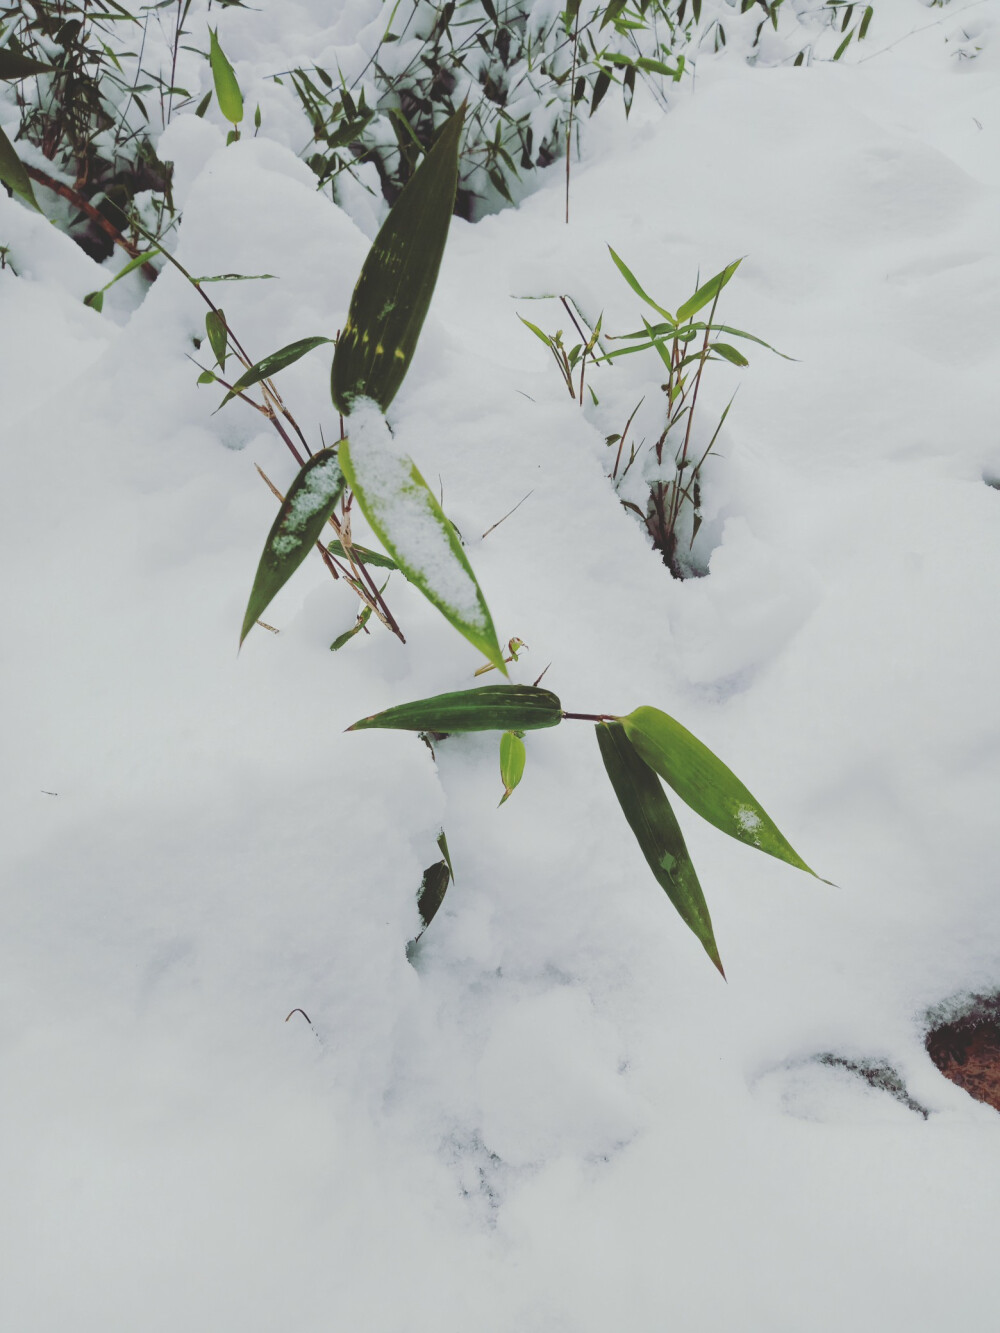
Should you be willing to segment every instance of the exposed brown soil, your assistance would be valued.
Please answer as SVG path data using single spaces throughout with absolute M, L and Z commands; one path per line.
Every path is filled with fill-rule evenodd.
M 928 1034 L 926 1045 L 931 1058 L 942 1073 L 975 1098 L 1000 1111 L 1000 1018 L 971 1015 L 965 1018 L 938 1026 Z

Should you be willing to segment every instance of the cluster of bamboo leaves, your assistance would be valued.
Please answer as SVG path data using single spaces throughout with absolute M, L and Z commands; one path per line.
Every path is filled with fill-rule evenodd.
M 715 320 L 720 296 L 743 262 L 737 259 L 703 283 L 673 313 L 649 295 L 625 261 L 609 246 L 611 258 L 626 283 L 655 316 L 656 322 L 642 314 L 642 328 L 614 336 L 603 331 L 603 315 L 590 327 L 579 307 L 568 295 L 559 298 L 580 341 L 568 345 L 560 329 L 551 334 L 520 315 L 522 322 L 548 348 L 570 396 L 583 406 L 585 382 L 595 409 L 600 403 L 592 382 L 586 383 L 587 367 L 610 364 L 623 356 L 653 350 L 659 359 L 660 386 L 665 398 L 665 422 L 653 446 L 659 473 L 665 456 L 672 459 L 675 471 L 672 479 L 653 481 L 645 510 L 624 497 L 621 502 L 641 518 L 655 547 L 675 577 L 685 578 L 689 569 L 681 545 L 682 528 L 691 548 L 701 525 L 701 469 L 714 448 L 733 401 L 725 407 L 707 445 L 695 454 L 692 445 L 695 416 L 705 366 L 719 360 L 743 369 L 750 361 L 732 340 L 752 343 L 776 351 L 756 335 Z M 641 447 L 631 443 L 628 458 L 623 461 L 628 432 L 642 399 L 621 430 L 608 435 L 605 442 L 616 450 L 609 479 L 619 490 Z M 608 350 L 607 344 L 617 341 L 628 345 Z
M 266 541 L 249 598 L 241 635 L 241 643 L 279 590 L 305 558 L 344 499 L 347 487 L 385 550 L 390 567 L 398 569 L 491 664 L 506 675 L 506 665 L 486 603 L 457 534 L 411 458 L 398 458 L 394 481 L 386 481 L 383 468 L 366 469 L 366 435 L 352 442 L 352 415 L 387 411 L 408 370 L 435 287 L 452 215 L 464 112 L 461 108 L 450 119 L 391 210 L 364 263 L 353 294 L 346 324 L 337 339 L 331 374 L 331 397 L 346 430 L 336 445 L 319 450 L 306 461 L 289 488 Z M 329 339 L 311 337 L 292 344 L 251 367 L 230 389 L 227 399 Z M 337 552 L 350 562 L 355 579 L 372 563 L 371 554 L 354 547 L 346 526 L 340 526 Z M 475 611 L 458 605 L 442 585 L 457 578 L 470 587 Z M 419 557 L 425 539 L 438 551 L 431 570 Z M 407 519 L 403 537 L 388 515 L 399 513 L 401 505 Z
M 439 736 L 486 731 L 500 732 L 500 772 L 505 802 L 521 780 L 525 766 L 525 733 L 556 726 L 568 719 L 593 721 L 602 762 L 619 804 L 652 874 L 717 968 L 724 974 L 707 903 L 676 817 L 662 784 L 666 783 L 687 806 L 728 836 L 814 875 L 746 786 L 714 753 L 673 717 L 653 707 L 639 707 L 626 715 L 566 713 L 554 692 L 537 686 L 497 685 L 450 693 L 403 704 L 359 720 L 348 730 L 395 729 Z M 418 904 L 425 927 L 438 909 L 453 875 L 445 844 L 445 861 L 426 871 Z
M 692 21 L 677 21 L 675 0 L 607 0 L 599 4 L 570 0 L 565 9 L 540 20 L 529 0 L 402 0 L 392 5 L 386 30 L 364 73 L 354 84 L 320 66 L 300 67 L 275 77 L 290 83 L 312 125 L 313 139 L 303 155 L 323 185 L 367 161 L 375 165 L 385 197 L 393 202 L 442 125 L 463 102 L 467 105 L 466 128 L 455 207 L 462 216 L 472 216 L 495 200 L 512 203 L 516 183 L 525 171 L 550 164 L 567 149 L 567 135 L 576 107 L 592 115 L 613 85 L 620 86 L 626 113 L 630 108 L 637 78 L 677 80 L 684 71 L 684 57 L 674 50 L 690 38 Z M 539 109 L 548 108 L 548 129 L 538 133 Z M 395 52 L 405 47 L 411 53 L 400 61 Z
M 0 7 L 0 82 L 10 82 L 21 117 L 15 139 L 31 144 L 53 165 L 52 172 L 25 166 L 9 139 L 0 132 L 0 178 L 24 203 L 39 210 L 38 184 L 62 196 L 74 208 L 68 231 L 97 260 L 107 257 L 138 194 L 150 193 L 149 213 L 159 219 L 172 212 L 169 169 L 157 159 L 149 130 L 152 116 L 151 93 L 163 102 L 166 85 L 141 67 L 144 26 L 147 22 L 113 0 L 34 0 L 33 4 Z M 125 72 L 129 61 L 136 63 L 134 75 Z

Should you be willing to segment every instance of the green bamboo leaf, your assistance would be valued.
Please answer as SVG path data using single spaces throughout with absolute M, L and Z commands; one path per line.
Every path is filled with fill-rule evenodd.
M 535 324 L 518 315 L 518 317 L 525 326 L 541 341 L 551 350 L 553 347 L 553 340 L 547 335 Z
M 241 91 L 233 69 L 218 41 L 217 30 L 210 29 L 210 62 L 217 101 L 224 117 L 234 125 L 238 125 L 243 120 L 243 100 Z
M 681 799 L 706 820 L 731 837 L 780 859 L 815 876 L 815 872 L 795 852 L 756 799 L 730 769 L 706 746 L 671 716 L 653 707 L 640 707 L 620 720 L 629 739 L 643 760 L 669 784 Z
M 356 563 L 384 568 L 391 570 L 398 570 L 398 566 L 393 560 L 379 552 L 375 551 L 356 543 L 352 543 L 351 551 Z M 348 558 L 347 553 L 341 541 L 334 540 L 329 542 L 327 548 L 330 553 L 346 561 Z
M 504 794 L 499 803 L 503 805 L 520 782 L 523 775 L 526 758 L 526 748 L 519 732 L 511 730 L 504 733 L 500 742 L 500 766 L 501 780 L 504 786 Z
M 845 52 L 849 45 L 854 35 L 853 29 L 838 47 L 832 59 L 834 62 L 838 61 Z
M 611 0 L 604 12 L 599 30 L 604 28 L 609 23 L 614 22 L 626 7 L 630 0 Z
M 863 15 L 858 31 L 858 41 L 862 40 L 866 37 L 870 23 L 874 13 L 873 7 L 869 4 L 865 9 Z
M 339 650 L 358 634 L 363 631 L 371 616 L 372 608 L 366 605 L 358 615 L 355 625 L 337 637 L 330 645 L 330 651 L 335 652 Z
M 360 507 L 379 540 L 406 578 L 413 583 L 457 630 L 506 676 L 507 671 L 488 607 L 457 534 L 412 460 L 378 446 L 372 431 L 363 448 L 345 439 L 340 444 L 340 461 Z
M 672 327 L 675 321 L 670 312 L 662 307 L 647 294 L 626 264 L 609 244 L 608 248 L 613 261 L 632 290 L 645 302 L 662 315 L 668 323 L 668 327 Z
M 0 181 L 10 189 L 26 203 L 38 212 L 42 211 L 34 194 L 30 179 L 24 166 L 18 157 L 12 144 L 4 132 L 0 128 Z
M 377 729 L 399 729 L 419 732 L 456 733 L 479 731 L 521 731 L 545 728 L 557 725 L 563 716 L 560 700 L 551 691 L 535 686 L 494 685 L 443 694 L 396 706 L 360 720 L 346 730 Z
M 34 75 L 50 71 L 53 67 L 51 65 L 39 62 L 25 55 L 22 51 L 5 48 L 0 51 L 0 81 L 17 80 Z
M 739 259 L 725 268 L 696 290 L 692 297 L 680 307 L 677 313 L 677 324 L 684 324 L 696 313 L 714 300 L 728 283 L 743 260 Z
M 331 374 L 331 391 L 335 407 L 346 416 L 357 397 L 371 398 L 384 410 L 396 394 L 409 367 L 434 290 L 448 234 L 457 185 L 459 144 L 464 118 L 464 106 L 447 121 L 429 153 L 424 157 L 389 213 L 366 258 L 351 300 L 347 322 L 338 341 Z
M 233 385 L 220 404 L 220 409 L 240 392 L 263 380 L 267 379 L 298 360 L 319 345 L 332 342 L 330 338 L 316 336 L 297 341 L 282 348 L 259 361 L 243 374 Z
M 709 350 L 736 366 L 743 367 L 750 365 L 748 359 L 739 350 L 728 344 L 719 342 L 710 344 Z
M 640 57 L 634 62 L 638 68 L 646 72 L 657 73 L 676 80 L 679 72 L 678 67 L 670 66 L 663 62 L 649 57 Z
M 684 921 L 694 933 L 721 974 L 725 976 L 715 939 L 708 907 L 674 813 L 656 775 L 635 750 L 620 722 L 598 723 L 595 729 L 606 770 L 624 814 L 655 877 Z
M 345 481 L 334 449 L 326 448 L 314 455 L 302 468 L 290 487 L 268 536 L 254 581 L 240 635 L 240 645 L 276 594 L 303 561 L 316 541 L 343 492 Z
M 224 372 L 227 355 L 227 328 L 223 310 L 209 310 L 205 317 L 206 330 L 210 345 L 220 367 Z

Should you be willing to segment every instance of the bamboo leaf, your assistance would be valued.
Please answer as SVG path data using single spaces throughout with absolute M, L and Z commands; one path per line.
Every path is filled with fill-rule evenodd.
M 39 62 L 25 55 L 22 51 L 6 48 L 0 51 L 0 80 L 7 81 L 19 80 L 23 78 L 50 71 L 53 67 L 51 65 Z
M 356 563 L 366 565 L 395 570 L 399 568 L 393 560 L 379 552 L 375 551 L 356 543 L 352 543 L 351 551 Z M 348 554 L 340 540 L 329 541 L 327 548 L 331 554 L 348 561 Z
M 396 706 L 360 720 L 346 730 L 377 729 L 398 729 L 418 732 L 459 733 L 478 731 L 521 731 L 545 728 L 557 725 L 563 717 L 560 699 L 550 691 L 536 686 L 493 685 L 439 695 Z
M 606 770 L 624 814 L 655 877 L 684 921 L 694 933 L 721 974 L 725 976 L 714 936 L 709 910 L 675 816 L 657 777 L 636 751 L 620 723 L 598 723 L 595 729 Z
M 526 752 L 523 740 L 517 731 L 511 730 L 504 733 L 500 742 L 500 768 L 501 780 L 504 786 L 504 794 L 498 804 L 503 805 L 520 782 L 525 768 Z
M 719 342 L 710 344 L 709 349 L 730 363 L 740 367 L 748 366 L 749 362 L 745 355 L 729 344 Z
M 640 707 L 620 720 L 627 736 L 643 760 L 669 784 L 681 799 L 706 820 L 730 836 L 815 876 L 815 872 L 795 852 L 756 799 L 730 769 L 706 746 L 671 716 L 653 707 Z
M 340 461 L 361 509 L 380 541 L 406 578 L 413 583 L 457 630 L 506 676 L 507 671 L 488 607 L 456 532 L 412 460 L 376 445 L 374 432 L 369 432 L 364 447 L 344 439 L 340 444 Z
M 613 261 L 632 290 L 644 301 L 664 317 L 670 328 L 675 324 L 674 317 L 647 294 L 626 264 L 617 254 L 613 248 L 608 246 Z
M 318 452 L 302 468 L 289 489 L 267 538 L 254 581 L 240 635 L 241 645 L 254 624 L 262 615 L 273 598 L 302 562 L 318 538 L 323 527 L 343 493 L 345 479 L 337 460 L 336 450 L 328 448 Z
M 42 211 L 35 196 L 27 171 L 17 155 L 12 144 L 0 127 L 0 181 L 9 188 L 26 203 L 38 212 Z
M 347 322 L 339 338 L 332 368 L 331 391 L 335 407 L 346 416 L 357 397 L 371 398 L 384 410 L 396 394 L 409 367 L 434 290 L 448 234 L 457 185 L 459 144 L 464 118 L 464 106 L 451 117 L 401 193 L 371 247 L 354 290 Z
M 677 324 L 684 324 L 696 313 L 714 300 L 728 283 L 743 260 L 739 259 L 722 270 L 695 291 L 692 297 L 679 308 L 677 314 Z
M 433 919 L 442 903 L 452 877 L 447 861 L 442 860 L 425 869 L 418 894 L 417 905 L 423 927 L 413 943 L 422 935 Z
M 332 342 L 330 338 L 316 336 L 297 341 L 282 348 L 259 361 L 242 375 L 233 385 L 220 404 L 220 409 L 240 392 L 265 379 L 270 378 L 281 370 L 292 364 L 319 345 Z
M 228 336 L 224 313 L 220 310 L 211 310 L 205 315 L 206 330 L 210 345 L 220 367 L 224 372 L 227 355 L 227 344 Z
M 236 127 L 243 119 L 243 100 L 241 91 L 233 69 L 218 41 L 217 30 L 210 29 L 210 65 L 212 72 L 216 96 L 222 115 Z
M 371 616 L 372 612 L 371 606 L 364 606 L 358 616 L 355 625 L 338 636 L 330 645 L 330 651 L 335 652 L 339 650 L 354 637 L 363 631 Z

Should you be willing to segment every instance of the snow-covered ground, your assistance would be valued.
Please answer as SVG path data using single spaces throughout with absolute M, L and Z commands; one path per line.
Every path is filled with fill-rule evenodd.
M 589 126 L 564 225 L 561 164 L 515 209 L 453 227 L 430 317 L 390 421 L 461 532 L 501 636 L 528 643 L 513 680 L 544 679 L 571 711 L 622 712 L 647 703 L 675 714 L 734 768 L 830 887 L 738 845 L 680 809 L 728 973 L 724 984 L 650 876 L 609 788 L 590 726 L 576 722 L 528 735 L 525 780 L 501 810 L 496 735 L 451 738 L 432 756 L 411 734 L 343 730 L 377 708 L 474 683 L 477 654 L 397 575 L 386 590 L 407 646 L 377 627 L 330 655 L 358 603 L 310 559 L 236 656 L 239 624 L 274 503 L 253 465 L 286 486 L 296 467 L 261 417 L 194 382 L 204 307 L 171 268 L 140 298 L 139 278 L 122 281 L 98 315 L 81 298 L 109 278 L 59 231 L 0 193 L 0 236 L 18 272 L 0 271 L 0 375 L 3 429 L 3 862 L 0 987 L 0 1312 L 9 1333 L 325 1333 L 329 1330 L 561 1333 L 923 1333 L 996 1321 L 1000 1116 L 942 1078 L 923 1048 L 930 1009 L 1000 985 L 998 618 L 1000 480 L 1000 0 L 939 8 L 881 0 L 867 38 L 834 64 L 750 66 L 733 50 L 702 58 L 664 111 L 639 93 L 628 125 L 613 97 Z M 184 213 L 175 253 L 192 272 L 274 273 L 278 280 L 228 284 L 220 300 L 253 355 L 340 328 L 376 220 L 316 194 L 292 105 L 262 74 L 350 42 L 378 7 L 271 3 L 212 13 L 250 101 L 264 105 L 262 136 L 225 148 L 222 122 L 177 116 L 162 138 Z M 551 329 L 566 321 L 534 296 L 567 291 L 619 332 L 638 326 L 639 306 L 607 256 L 610 243 L 665 305 L 742 254 L 719 314 L 798 359 L 754 350 L 749 369 L 705 372 L 705 422 L 741 383 L 706 489 L 709 576 L 674 582 L 610 487 L 606 436 L 646 394 L 641 436 L 655 433 L 660 375 L 652 352 L 593 372 L 601 408 L 580 411 L 517 312 Z M 325 347 L 281 373 L 281 390 L 312 439 L 336 439 Z M 457 880 L 411 961 L 418 886 L 445 826 Z M 896 1071 L 909 1104 L 850 1071 L 868 1060 Z

